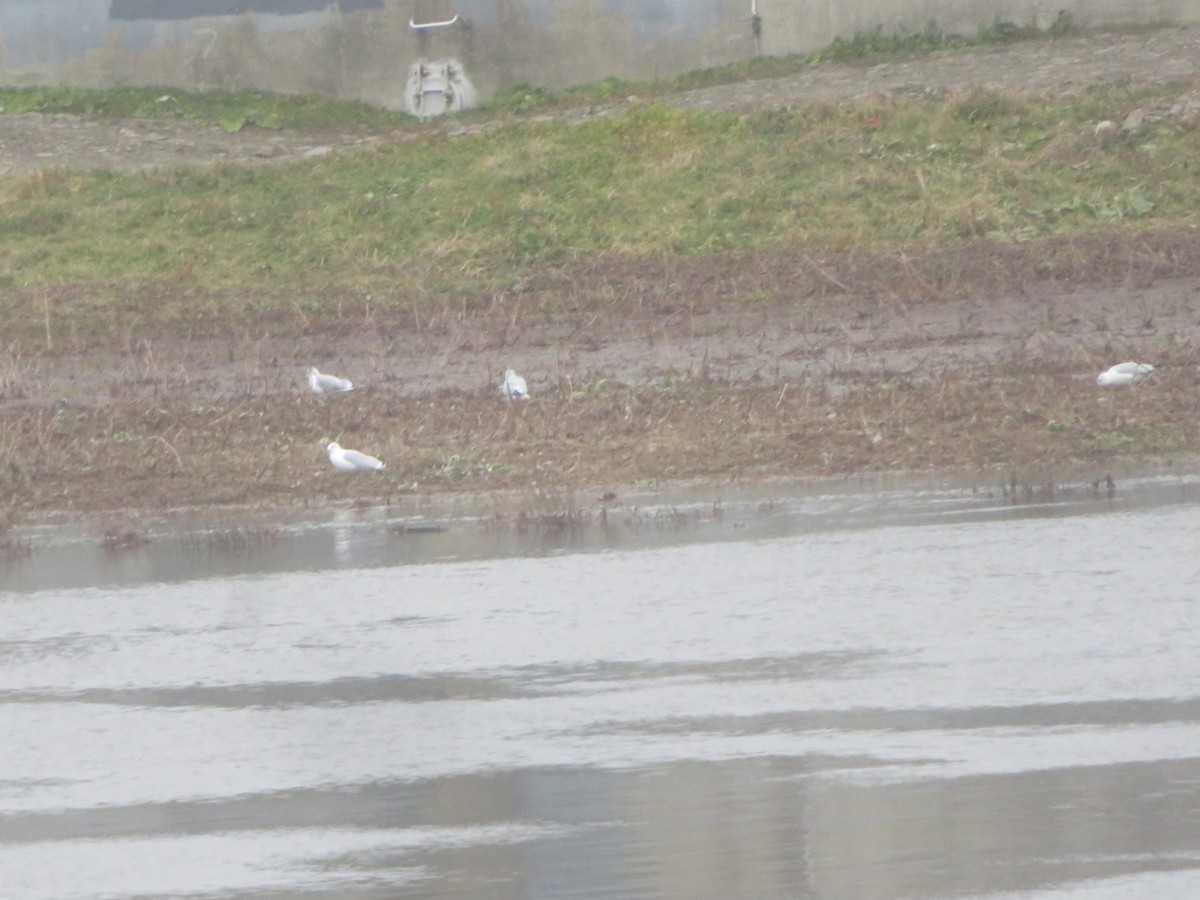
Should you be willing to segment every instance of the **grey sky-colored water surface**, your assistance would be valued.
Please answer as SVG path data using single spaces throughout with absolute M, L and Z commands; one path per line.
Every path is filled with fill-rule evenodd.
M 103 554 L 85 534 L 46 535 L 30 560 L 6 563 L 0 603 L 0 880 L 8 897 L 839 898 L 1191 897 L 1200 894 L 1200 634 L 1194 626 L 1200 570 L 1200 486 L 1191 478 L 1123 481 L 1113 497 L 1084 485 L 1041 503 L 937 485 L 841 486 L 783 496 L 694 494 L 556 532 L 510 521 L 413 515 L 413 510 L 324 515 L 288 524 L 271 542 L 236 547 L 194 527 L 122 554 Z

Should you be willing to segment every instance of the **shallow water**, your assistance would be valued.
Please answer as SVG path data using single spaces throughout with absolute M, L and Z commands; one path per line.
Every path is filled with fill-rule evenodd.
M 703 491 L 583 520 L 468 519 L 432 509 L 341 513 L 268 527 L 177 523 L 141 548 L 107 554 L 87 532 L 38 533 L 36 553 L 0 569 L 0 881 L 9 897 L 843 898 L 1200 897 L 1200 633 L 1194 626 L 1200 539 L 1200 479 L 1176 477 L 1123 482 L 1112 496 L 1086 485 L 1039 500 L 919 483 L 718 496 Z

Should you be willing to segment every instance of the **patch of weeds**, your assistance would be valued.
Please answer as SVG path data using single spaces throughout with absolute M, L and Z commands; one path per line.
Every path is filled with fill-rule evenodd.
M 181 118 L 208 122 L 233 132 L 250 125 L 266 128 L 290 128 L 377 127 L 393 125 L 409 117 L 365 104 L 254 91 L 225 92 L 221 91 L 192 92 L 174 88 L 118 88 L 96 89 L 60 85 L 28 88 L 0 87 L 0 111 L 8 113 L 63 113 L 94 117 L 135 118 Z
M 190 551 L 226 552 L 233 551 L 248 551 L 275 544 L 281 539 L 283 532 L 280 527 L 267 525 L 245 525 L 190 533 L 183 537 L 181 542 L 184 549 Z
M 73 218 L 70 209 L 48 205 L 41 205 L 32 209 L 22 209 L 18 207 L 0 207 L 0 235 L 45 238 L 55 235 L 70 224 Z
M 544 509 L 540 511 L 523 511 L 518 514 L 516 521 L 517 530 L 522 532 L 533 531 L 550 534 L 581 531 L 586 524 L 589 518 L 585 512 L 577 508 L 565 508 L 563 509 Z
M 9 535 L 0 536 L 0 560 L 9 561 L 24 559 L 33 555 L 33 545 L 30 539 Z
M 24 399 L 30 396 L 33 391 L 37 390 L 36 377 L 37 366 L 25 359 L 20 343 L 15 341 L 9 343 L 0 356 L 0 399 Z M 4 515 L 0 515 L 1 523 Z
M 1114 221 L 1140 218 L 1149 214 L 1155 209 L 1155 203 L 1148 198 L 1142 185 L 1133 185 L 1115 195 L 1094 200 L 1085 200 L 1077 196 L 1066 202 L 1036 207 L 1032 210 L 1037 215 L 1056 220 L 1066 216 L 1076 215 L 1099 220 Z
M 928 52 L 938 49 L 967 46 L 970 42 L 959 36 L 947 36 L 935 21 L 930 21 L 921 32 L 904 29 L 885 33 L 882 26 L 857 32 L 849 39 L 836 38 L 826 50 L 818 54 L 821 59 L 838 60 Z
M 549 491 L 534 491 L 526 500 L 526 506 L 518 514 L 515 521 L 516 529 L 521 532 L 531 531 L 546 534 L 578 533 L 590 522 L 590 515 L 578 505 L 573 494 L 569 492 Z
M 558 99 L 548 90 L 525 83 L 518 83 L 500 88 L 489 101 L 486 108 L 491 112 L 513 112 L 520 113 L 553 105 Z
M 105 552 L 112 554 L 138 549 L 149 543 L 149 538 L 141 533 L 130 529 L 110 528 L 104 531 L 101 537 L 101 545 Z
M 1096 431 L 1086 435 L 1081 435 L 1081 445 L 1093 454 L 1108 455 L 1125 455 L 1129 456 L 1168 452 L 1178 449 L 1187 449 L 1187 447 L 1176 447 L 1178 436 L 1150 424 L 1124 423 L 1120 427 Z
M 1059 38 L 1074 33 L 1076 29 L 1069 13 L 1061 10 L 1054 22 L 1044 29 L 1032 24 L 1024 26 L 1010 21 L 997 19 L 979 28 L 974 36 L 947 33 L 932 19 L 923 29 L 915 31 L 902 28 L 886 33 L 881 26 L 858 32 L 849 39 L 838 38 L 825 50 L 815 55 L 818 59 L 839 60 L 884 57 L 899 55 L 911 55 L 936 51 L 1043 38 Z
M 1091 434 L 1087 443 L 1091 450 L 1108 453 L 1133 450 L 1139 443 L 1138 439 L 1127 433 L 1116 431 L 1102 431 Z
M 1022 26 L 1008 20 L 996 19 L 991 23 L 980 26 L 977 32 L 978 42 L 986 44 L 1009 43 L 1037 36 L 1040 32 L 1035 26 Z
M 602 105 L 624 100 L 632 95 L 653 96 L 663 93 L 662 82 L 637 83 L 614 77 L 610 77 L 584 85 L 573 86 L 559 91 L 552 91 L 525 83 L 521 83 L 501 88 L 486 104 L 464 114 L 468 117 L 478 117 L 496 113 L 523 113 L 553 109 Z
M 427 480 L 453 484 L 466 482 L 491 475 L 501 475 L 507 472 L 508 468 L 505 464 L 488 460 L 482 457 L 466 454 L 453 454 L 444 458 L 428 454 L 421 462 L 422 475 Z
M 569 400 L 592 399 L 600 397 L 608 393 L 609 389 L 608 379 L 600 377 L 580 385 L 572 390 L 569 395 Z
M 975 87 L 963 98 L 953 101 L 951 106 L 952 114 L 957 118 L 973 124 L 989 123 L 1004 119 L 1012 119 L 1018 116 L 1025 110 L 1027 101 L 1014 94 Z
M 1072 16 L 1069 11 L 1064 9 L 1059 11 L 1054 21 L 1046 28 L 1045 33 L 1049 36 L 1055 38 L 1067 36 L 1073 34 L 1077 31 L 1077 27 Z

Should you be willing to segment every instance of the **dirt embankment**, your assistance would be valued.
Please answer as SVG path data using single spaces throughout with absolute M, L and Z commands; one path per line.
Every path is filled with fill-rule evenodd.
M 1120 459 L 1167 460 L 1195 452 L 1200 244 L 1190 229 L 1016 243 L 988 241 L 915 255 L 748 254 L 666 262 L 599 259 L 582 266 L 528 273 L 525 308 L 536 308 L 536 293 L 568 281 L 595 314 L 562 321 L 486 317 L 422 328 L 387 314 L 287 323 L 274 333 L 129 342 L 99 354 L 13 344 L 0 359 L 0 489 L 9 521 L 88 513 L 123 516 L 193 505 L 375 503 L 427 491 L 516 489 L 532 511 L 586 502 L 630 484 L 680 478 L 736 479 L 971 466 L 989 481 L 1052 479 L 1056 466 L 1077 465 L 1102 479 Z M 971 83 L 1055 90 L 1122 78 L 1157 80 L 1191 75 L 1199 59 L 1190 30 L 996 47 L 871 66 L 821 66 L 798 77 L 681 94 L 680 104 L 727 107 L 894 90 L 953 90 Z M 344 148 L 388 135 L 188 134 L 188 123 L 93 123 L 61 117 L 0 116 L 0 172 L 48 164 L 130 166 L 234 159 L 252 163 Z M 389 468 L 379 475 L 339 476 L 325 460 L 323 442 L 333 440 L 383 457 Z M 1154 362 L 1162 370 L 1136 389 L 1102 392 L 1093 382 L 1098 371 L 1126 358 Z M 311 364 L 355 379 L 358 391 L 321 399 L 305 391 L 304 371 Z M 528 376 L 534 398 L 514 406 L 496 388 L 508 365 Z M 754 311 L 731 314 L 725 300 L 758 297 Z M 622 297 L 621 314 L 606 313 L 611 297 Z

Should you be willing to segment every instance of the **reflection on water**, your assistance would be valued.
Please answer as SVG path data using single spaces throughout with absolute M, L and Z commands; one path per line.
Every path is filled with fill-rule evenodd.
M 1176 476 L 1129 481 L 1111 496 L 1103 483 L 1085 483 L 1048 492 L 1010 492 L 1002 488 L 981 489 L 901 479 L 838 482 L 782 493 L 779 486 L 737 491 L 693 489 L 666 496 L 630 497 L 605 509 L 579 510 L 570 499 L 532 514 L 500 506 L 481 516 L 474 502 L 417 500 L 387 508 L 330 510 L 283 519 L 249 513 L 228 521 L 203 515 L 139 527 L 137 531 L 56 528 L 35 530 L 27 536 L 37 553 L 0 555 L 0 586 L 13 591 L 178 582 L 221 577 L 594 552 L 659 548 L 697 542 L 719 543 L 928 523 L 968 523 L 1110 514 L 1200 501 L 1200 478 Z M 136 539 L 130 547 L 120 545 L 127 535 Z
M 895 484 L 886 489 L 661 498 L 565 529 L 508 516 L 473 519 L 429 507 L 344 513 L 278 525 L 186 523 L 124 553 L 105 552 L 93 533 L 38 533 L 32 557 L 6 563 L 0 621 L 0 880 L 11 897 L 251 896 L 596 898 L 1191 897 L 1200 889 L 1200 672 L 1194 598 L 1200 519 L 1194 479 L 1132 481 L 1112 496 L 1085 488 L 1036 504 L 946 487 Z

